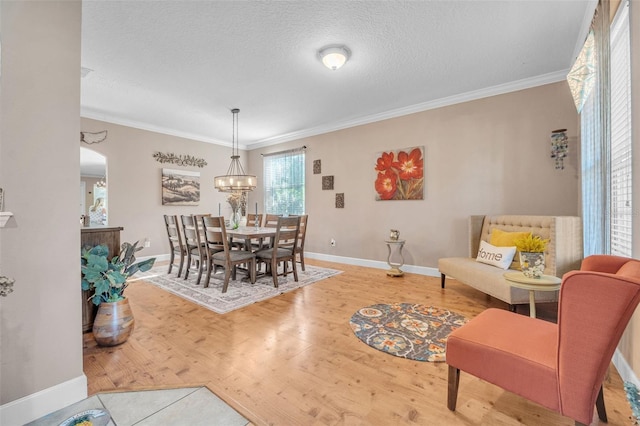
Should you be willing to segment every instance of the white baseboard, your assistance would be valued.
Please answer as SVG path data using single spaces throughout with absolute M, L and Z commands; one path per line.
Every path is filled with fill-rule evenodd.
M 613 355 L 612 361 L 618 372 L 624 382 L 629 382 L 633 383 L 636 387 L 640 388 L 640 381 L 625 358 L 622 355 L 618 348 Z
M 87 377 L 83 374 L 75 378 L 35 393 L 7 403 L 0 406 L 0 424 L 4 426 L 19 426 L 32 421 L 82 400 L 87 397 Z
M 338 256 L 309 252 L 305 252 L 305 258 L 315 259 L 320 260 L 366 267 L 381 269 L 391 269 L 387 263 L 388 262 L 355 258 Z M 437 268 L 409 265 L 404 265 L 400 268 L 405 272 L 413 273 L 435 277 L 440 277 L 441 274 Z

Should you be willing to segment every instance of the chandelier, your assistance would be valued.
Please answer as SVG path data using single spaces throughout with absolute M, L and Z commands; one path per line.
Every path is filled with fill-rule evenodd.
M 238 117 L 239 109 L 235 108 L 231 110 L 233 115 L 232 148 L 231 162 L 226 174 L 227 175 L 217 176 L 213 179 L 215 188 L 222 192 L 251 191 L 256 188 L 257 180 L 256 176 L 246 174 L 240 162 L 240 157 L 238 153 Z

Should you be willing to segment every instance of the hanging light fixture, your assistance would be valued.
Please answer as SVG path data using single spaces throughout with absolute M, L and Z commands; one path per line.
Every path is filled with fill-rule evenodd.
M 246 174 L 240 162 L 240 157 L 238 153 L 238 117 L 239 109 L 235 108 L 231 110 L 233 115 L 232 148 L 231 162 L 226 174 L 227 175 L 217 176 L 214 179 L 214 186 L 221 192 L 234 192 L 251 191 L 256 188 L 257 180 L 256 176 Z
M 107 187 L 106 176 L 102 176 L 104 177 L 96 183 L 96 186 L 99 188 L 105 188 Z

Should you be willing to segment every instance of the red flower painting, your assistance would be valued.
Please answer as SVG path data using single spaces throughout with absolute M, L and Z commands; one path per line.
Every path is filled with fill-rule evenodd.
M 375 170 L 377 173 L 377 177 L 375 181 L 376 200 L 420 200 L 424 198 L 424 170 L 423 147 L 414 147 L 396 151 L 382 152 L 376 160 Z

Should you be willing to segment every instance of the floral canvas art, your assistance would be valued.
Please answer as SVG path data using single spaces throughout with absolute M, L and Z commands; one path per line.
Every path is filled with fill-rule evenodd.
M 413 147 L 394 151 L 386 151 L 378 154 L 375 165 L 376 177 L 375 184 L 376 200 L 420 200 L 424 199 L 424 147 Z

